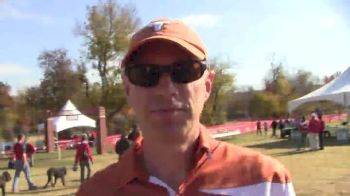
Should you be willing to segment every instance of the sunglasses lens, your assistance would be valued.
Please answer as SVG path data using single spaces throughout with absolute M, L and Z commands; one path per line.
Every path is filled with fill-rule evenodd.
M 131 66 L 126 68 L 126 74 L 131 83 L 138 86 L 149 87 L 157 85 L 157 82 L 158 84 L 160 74 L 158 70 L 157 72 L 157 68 L 150 65 L 134 65 L 136 66 Z
M 155 86 L 158 84 L 160 77 L 163 72 L 166 72 L 170 74 L 173 82 L 180 83 L 188 83 L 199 79 L 203 74 L 206 68 L 206 65 L 200 62 L 196 61 L 186 61 L 184 62 L 179 62 L 172 65 L 167 66 L 151 65 L 138 65 L 128 66 L 125 68 L 125 72 L 130 82 L 137 86 L 150 87 Z
M 195 61 L 188 61 L 190 62 L 185 62 L 179 63 L 175 66 L 173 67 L 172 78 L 173 81 L 179 83 L 188 83 L 199 79 L 203 74 L 206 68 L 205 65 Z

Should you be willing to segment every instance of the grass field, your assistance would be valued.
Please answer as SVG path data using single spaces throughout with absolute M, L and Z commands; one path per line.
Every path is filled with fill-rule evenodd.
M 271 139 L 270 137 L 260 136 L 253 134 L 248 134 L 235 137 L 227 141 L 237 144 L 253 148 L 263 153 L 274 157 L 281 161 L 290 171 L 297 194 L 298 195 L 350 195 L 350 143 L 341 143 L 332 138 L 325 139 L 325 150 L 321 151 L 303 151 L 297 152 L 293 141 L 277 139 Z M 74 151 L 65 151 L 62 155 L 62 159 L 58 160 L 57 153 L 40 153 L 35 156 L 35 165 L 32 169 L 32 178 L 36 185 L 40 187 L 46 184 L 47 179 L 46 174 L 47 167 L 58 166 L 67 166 L 68 170 L 66 187 L 63 187 L 60 180 L 55 188 L 39 189 L 34 191 L 28 191 L 27 186 L 22 172 L 21 178 L 19 183 L 20 187 L 20 192 L 15 195 L 45 195 L 49 196 L 56 195 L 74 195 L 79 185 L 79 171 L 74 173 L 71 169 L 73 161 Z M 113 162 L 117 161 L 117 156 L 111 152 L 104 155 L 95 155 L 95 162 L 93 166 L 93 172 L 101 169 Z M 0 161 L 1 170 L 6 170 L 7 161 Z M 7 184 L 7 189 L 10 193 L 12 182 Z M 15 170 L 9 170 L 13 177 L 14 171 Z

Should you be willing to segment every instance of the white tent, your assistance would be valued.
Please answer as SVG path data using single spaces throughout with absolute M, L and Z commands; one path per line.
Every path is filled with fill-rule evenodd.
M 91 127 L 96 128 L 96 121 L 84 115 L 78 110 L 77 109 L 69 99 L 60 111 L 57 117 L 53 117 L 53 122 L 56 132 L 59 132 L 66 129 L 74 127 Z
M 288 102 L 288 111 L 290 112 L 297 108 L 299 106 L 305 103 L 315 101 L 319 101 L 326 100 L 338 103 L 343 105 L 344 106 L 350 106 L 350 67 L 345 71 L 338 77 L 329 83 L 314 91 L 308 94 L 294 100 Z

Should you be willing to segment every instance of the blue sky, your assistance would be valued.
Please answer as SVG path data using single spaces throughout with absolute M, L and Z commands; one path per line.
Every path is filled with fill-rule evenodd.
M 270 60 L 272 56 L 283 62 L 288 71 L 293 73 L 299 69 L 310 71 L 317 76 L 321 77 L 345 70 L 350 64 L 350 1 L 344 0 L 218 0 L 190 0 L 176 1 L 154 0 L 119 0 L 119 4 L 134 4 L 143 25 L 147 24 L 152 18 L 165 17 L 181 19 L 196 30 L 199 33 L 207 47 L 210 57 L 218 57 L 236 63 L 231 70 L 237 75 L 236 84 L 240 86 L 252 86 L 257 89 L 262 88 L 263 80 L 270 67 Z M 9 84 L 13 88 L 13 93 L 17 90 L 39 83 L 43 76 L 37 64 L 37 57 L 45 49 L 49 50 L 63 47 L 69 50 L 69 54 L 75 58 L 79 58 L 79 52 L 82 48 L 82 41 L 72 33 L 76 23 L 84 21 L 86 16 L 86 6 L 97 4 L 97 0 L 74 1 L 70 0 L 0 0 L 0 80 Z

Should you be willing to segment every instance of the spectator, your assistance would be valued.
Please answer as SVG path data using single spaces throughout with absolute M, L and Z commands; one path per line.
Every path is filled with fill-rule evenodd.
M 268 124 L 265 120 L 264 123 L 264 127 L 265 137 L 267 135 L 268 131 Z
M 303 116 L 300 118 L 300 122 L 295 126 L 297 126 L 299 131 L 300 131 L 300 137 L 297 143 L 297 151 L 298 151 L 305 148 L 306 147 L 306 143 L 307 133 L 308 133 L 307 128 L 308 126 L 306 121 L 305 116 Z
M 320 129 L 318 135 L 319 133 L 319 149 L 322 150 L 324 149 L 324 140 L 325 126 L 325 122 L 322 118 L 322 114 L 320 113 L 319 112 L 318 116 L 320 123 Z
M 33 145 L 30 143 L 26 143 L 26 151 L 28 159 L 28 161 L 31 168 L 34 164 L 34 158 L 33 154 L 35 153 L 35 149 Z
M 311 150 L 318 150 L 319 148 L 319 133 L 321 128 L 321 124 L 315 113 L 312 113 L 311 116 L 311 118 L 308 125 L 308 134 L 309 142 Z
M 275 120 L 273 120 L 271 124 L 272 132 L 272 136 L 270 137 L 276 137 L 276 131 L 278 124 L 279 123 Z
M 282 120 L 281 118 L 278 123 L 278 124 L 280 131 L 280 138 L 282 138 L 283 129 L 285 128 L 285 125 L 283 121 Z
M 260 120 L 259 119 L 256 124 L 257 131 L 256 132 L 257 135 L 262 135 L 261 124 Z
M 127 139 L 125 134 L 122 134 L 120 139 L 116 142 L 115 147 L 115 152 L 120 156 L 118 157 L 122 156 L 123 153 L 128 149 L 129 149 L 132 143 L 132 141 L 128 139 Z
M 95 136 L 94 132 L 90 132 L 89 135 L 89 139 L 88 137 L 90 147 L 94 147 L 95 141 Z
M 14 169 L 15 167 L 15 174 L 13 180 L 12 190 L 14 193 L 18 192 L 18 183 L 21 171 L 23 171 L 25 175 L 25 178 L 27 182 L 29 190 L 34 190 L 38 188 L 33 184 L 33 183 L 31 179 L 29 162 L 28 161 L 28 157 L 26 147 L 27 146 L 25 142 L 25 135 L 20 133 L 17 137 L 17 143 L 15 144 L 13 149 L 14 155 L 13 159 L 15 160 Z
M 76 146 L 76 154 L 73 168 L 77 168 L 77 164 L 79 163 L 80 167 L 80 181 L 82 185 L 86 180 L 90 178 L 91 172 L 91 167 L 93 163 L 93 158 L 92 153 L 88 140 L 88 136 L 85 134 L 84 133 L 81 137 L 81 143 Z M 87 174 L 85 178 L 85 175 L 85 167 L 87 170 Z
M 134 125 L 133 126 L 132 130 L 128 136 L 128 140 L 133 141 L 135 141 L 141 134 L 137 125 L 136 124 Z

